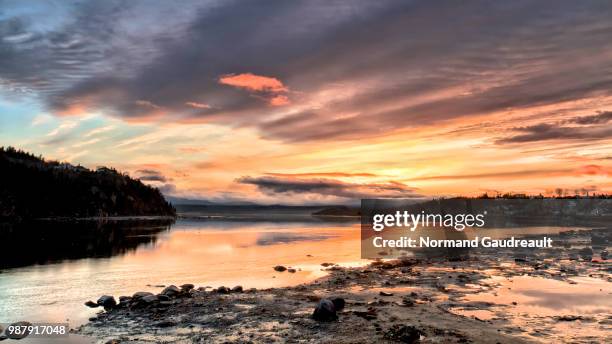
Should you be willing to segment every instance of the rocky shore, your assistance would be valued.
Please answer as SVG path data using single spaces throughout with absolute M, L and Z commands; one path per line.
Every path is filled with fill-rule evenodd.
M 564 243 L 551 249 L 523 252 L 498 250 L 480 251 L 478 255 L 457 259 L 410 257 L 391 261 L 375 261 L 365 267 L 349 268 L 326 263 L 327 276 L 314 282 L 293 287 L 255 290 L 240 287 L 197 287 L 191 284 L 164 287 L 158 294 L 143 292 L 121 297 L 103 296 L 96 302 L 90 301 L 87 306 L 106 308 L 74 332 L 96 338 L 99 343 L 260 343 L 287 342 L 332 343 L 371 343 L 375 342 L 430 343 L 504 343 L 559 342 L 585 343 L 602 342 L 612 334 L 612 307 L 604 302 L 593 312 L 574 312 L 570 306 L 551 313 L 541 313 L 515 294 L 508 294 L 523 284 L 554 283 L 559 299 L 564 295 L 558 291 L 587 290 L 604 301 L 612 296 L 612 263 L 608 259 L 609 230 L 565 232 L 554 238 Z M 277 267 L 270 268 L 278 273 L 289 273 Z

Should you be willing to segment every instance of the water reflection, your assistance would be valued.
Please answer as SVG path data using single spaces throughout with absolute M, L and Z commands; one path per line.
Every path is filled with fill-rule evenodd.
M 5 243 L 0 251 L 0 269 L 26 266 L 36 264 L 46 264 L 60 261 L 87 258 L 101 258 L 124 254 L 133 251 L 140 245 L 155 244 L 158 233 L 169 230 L 174 220 L 170 219 L 158 219 L 140 220 L 132 219 L 130 220 L 76 221 L 34 221 L 15 224 L 0 224 L 0 242 Z
M 96 311 L 83 306 L 85 301 L 107 294 L 116 296 L 130 295 L 137 291 L 161 292 L 160 285 L 191 283 L 201 286 L 232 286 L 240 284 L 246 288 L 254 287 L 258 288 L 297 285 L 325 275 L 320 263 L 331 262 L 347 265 L 361 264 L 359 257 L 359 227 L 357 223 L 287 222 L 266 221 L 246 222 L 180 219 L 168 229 L 166 223 L 156 226 L 137 224 L 126 228 L 125 224 L 106 224 L 85 229 L 81 227 L 43 226 L 33 227 L 22 233 L 3 233 L 3 240 L 11 240 L 11 253 L 2 252 L 4 269 L 0 270 L 0 322 L 12 322 L 22 320 L 37 322 L 69 322 L 72 327 L 85 321 Z M 27 247 L 28 236 L 40 235 L 54 237 L 49 234 L 58 229 L 74 235 L 76 239 L 64 236 L 48 239 L 53 243 L 47 246 L 44 240 L 26 250 L 16 246 Z M 296 268 L 296 273 L 280 273 L 273 270 L 275 264 Z

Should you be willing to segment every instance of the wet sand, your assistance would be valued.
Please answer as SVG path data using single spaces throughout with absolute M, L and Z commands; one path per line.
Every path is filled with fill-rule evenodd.
M 518 257 L 516 251 L 490 250 L 456 261 L 440 258 L 429 259 L 414 257 L 391 261 L 377 261 L 366 267 L 343 267 L 334 265 L 322 268 L 328 275 L 315 281 L 292 287 L 228 292 L 222 288 L 214 290 L 205 288 L 185 290 L 161 301 L 144 302 L 129 298 L 121 307 L 102 312 L 74 332 L 96 338 L 99 343 L 111 341 L 132 343 L 165 342 L 200 342 L 204 343 L 243 342 L 294 342 L 339 343 L 410 342 L 410 333 L 417 333 L 422 343 L 493 343 L 556 342 L 587 343 L 608 341 L 612 332 L 612 262 L 601 257 L 608 244 L 592 244 L 591 231 L 573 231 L 556 235 L 555 239 L 564 239 L 566 244 L 551 249 L 523 253 Z M 320 298 L 343 298 L 346 304 L 334 322 L 320 322 L 312 319 L 312 312 Z M 591 256 L 585 253 L 585 246 L 594 247 Z M 276 274 L 290 274 L 285 270 Z

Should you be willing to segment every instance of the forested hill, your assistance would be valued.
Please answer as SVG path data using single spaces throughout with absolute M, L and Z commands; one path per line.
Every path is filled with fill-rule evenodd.
M 143 184 L 140 180 L 134 179 L 113 169 L 102 167 L 94 171 L 83 167 L 55 161 L 46 161 L 42 158 L 10 147 L 6 148 L 0 147 L 0 220 L 59 217 L 137 216 L 154 215 L 175 216 L 175 210 L 171 204 L 166 201 L 158 189 Z

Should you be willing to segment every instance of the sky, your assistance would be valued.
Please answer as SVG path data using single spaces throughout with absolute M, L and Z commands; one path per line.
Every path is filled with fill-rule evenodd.
M 612 192 L 612 3 L 605 1 L 326 1 L 10 1 L 0 0 L 0 146 L 14 146 L 45 157 L 90 167 L 111 166 L 160 189 L 165 195 L 214 201 L 302 204 L 344 203 L 363 198 L 415 198 L 511 192 L 535 194 Z

